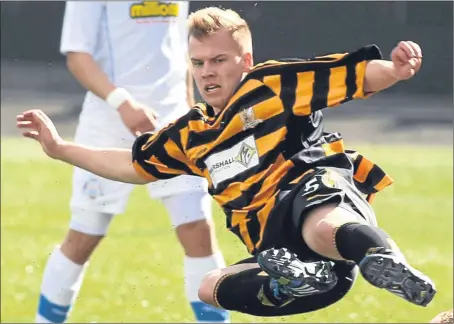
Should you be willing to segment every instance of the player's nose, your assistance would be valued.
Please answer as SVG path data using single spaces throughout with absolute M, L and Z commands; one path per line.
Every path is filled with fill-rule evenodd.
M 211 65 L 207 62 L 206 61 L 202 69 L 202 77 L 205 78 L 211 77 L 215 75 L 214 70 Z

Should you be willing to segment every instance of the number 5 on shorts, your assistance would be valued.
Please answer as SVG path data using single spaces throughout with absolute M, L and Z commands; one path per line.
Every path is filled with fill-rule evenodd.
M 318 184 L 317 179 L 318 178 L 314 177 L 311 179 L 306 183 L 304 188 L 304 192 L 302 196 L 305 196 L 316 191 L 319 187 L 319 182 Z

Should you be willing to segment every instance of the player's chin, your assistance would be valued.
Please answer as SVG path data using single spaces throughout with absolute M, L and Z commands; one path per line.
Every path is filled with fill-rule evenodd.
M 215 108 L 222 109 L 224 108 L 227 103 L 228 100 L 225 98 L 221 96 L 203 96 L 204 101 L 209 105 Z

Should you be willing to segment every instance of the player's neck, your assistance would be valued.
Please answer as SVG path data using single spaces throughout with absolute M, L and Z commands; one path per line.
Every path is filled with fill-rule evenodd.
M 213 107 L 213 110 L 216 117 L 219 113 L 221 113 L 223 109 L 221 108 L 219 108 Z

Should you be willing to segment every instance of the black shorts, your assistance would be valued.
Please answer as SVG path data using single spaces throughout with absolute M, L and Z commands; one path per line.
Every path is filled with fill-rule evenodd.
M 372 225 L 376 225 L 375 215 L 365 199 L 355 187 L 349 170 L 334 168 L 319 168 L 304 176 L 297 185 L 281 195 L 280 200 L 270 215 L 265 226 L 263 240 L 254 256 L 238 262 L 235 264 L 256 263 L 256 256 L 259 252 L 272 248 L 286 248 L 297 255 L 301 261 L 311 261 L 328 260 L 309 249 L 302 237 L 302 224 L 307 214 L 311 209 L 327 204 L 334 204 L 355 213 L 361 221 L 365 220 Z M 359 272 L 356 265 L 343 261 L 334 261 L 334 271 L 339 279 L 336 286 L 330 291 L 317 295 L 309 296 L 281 308 L 282 315 L 297 314 L 315 311 L 330 306 L 343 298 L 351 289 Z M 273 312 L 274 316 L 279 316 L 278 312 Z
M 282 192 L 279 198 L 279 201 L 270 215 L 265 228 L 262 242 L 256 253 L 271 248 L 279 248 L 284 247 L 297 254 L 299 259 L 303 261 L 318 260 L 326 260 L 323 257 L 310 250 L 302 237 L 302 224 L 309 211 L 314 208 L 328 204 L 335 204 L 339 207 L 344 208 L 356 214 L 362 220 L 376 227 L 376 220 L 374 212 L 366 200 L 354 185 L 351 171 L 346 169 L 327 167 L 315 168 L 315 170 L 307 174 L 290 190 Z

